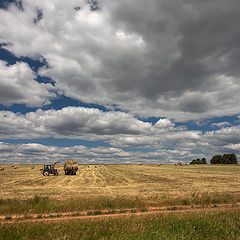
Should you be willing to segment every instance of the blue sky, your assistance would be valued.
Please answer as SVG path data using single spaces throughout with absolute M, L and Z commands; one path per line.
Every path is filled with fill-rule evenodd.
M 240 56 L 238 36 L 240 31 L 238 25 L 240 4 L 235 1 L 228 3 L 224 1 L 198 2 L 152 0 L 140 4 L 134 0 L 117 2 L 92 0 L 48 1 L 17 0 L 19 1 L 1 1 L 0 6 L 1 21 L 0 26 L 0 164 L 15 163 L 40 163 L 77 157 L 81 163 L 165 163 L 188 162 L 196 158 L 206 157 L 209 161 L 212 155 L 235 152 L 239 157 L 240 137 L 240 119 L 239 94 L 240 86 L 238 60 Z

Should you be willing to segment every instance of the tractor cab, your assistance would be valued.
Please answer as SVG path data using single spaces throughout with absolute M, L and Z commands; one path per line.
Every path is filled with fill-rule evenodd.
M 49 176 L 49 174 L 58 175 L 58 172 L 56 168 L 55 170 L 55 164 L 50 164 L 52 165 L 44 165 L 43 172 L 43 176 Z

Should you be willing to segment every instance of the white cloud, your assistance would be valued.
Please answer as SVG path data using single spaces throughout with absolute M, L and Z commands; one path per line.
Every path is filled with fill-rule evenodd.
M 7 10 L 0 10 L 1 17 L 0 30 L 0 41 L 9 44 L 4 47 L 18 56 L 28 56 L 36 59 L 42 56 L 48 61 L 50 68 L 42 68 L 38 73 L 51 77 L 56 83 L 56 88 L 65 95 L 85 102 L 107 105 L 115 104 L 119 107 L 137 115 L 164 117 L 181 121 L 186 121 L 190 119 L 200 119 L 225 115 L 234 115 L 239 113 L 240 90 L 238 62 L 239 54 L 239 29 L 238 24 L 240 7 L 238 2 L 234 1 L 230 4 L 223 0 L 200 3 L 196 1 L 156 1 L 152 0 L 140 4 L 135 1 L 99 1 L 100 10 L 91 11 L 89 6 L 85 1 L 65 0 L 60 1 L 36 0 L 23 0 L 23 11 L 18 10 L 12 3 Z M 42 11 L 42 18 L 35 25 L 34 21 L 38 11 Z M 77 11 L 73 8 L 82 7 Z
M 239 154 L 240 152 L 240 143 L 236 144 L 229 144 L 224 147 L 230 149 L 232 149 L 230 150 L 237 151 Z
M 172 147 L 172 145 L 180 145 L 183 143 L 197 143 L 203 134 L 199 131 L 188 131 L 185 129 L 174 127 L 174 123 L 167 119 L 161 119 L 154 125 L 148 122 L 144 122 L 136 118 L 130 114 L 117 111 L 113 111 L 105 112 L 98 109 L 79 107 L 67 107 L 60 110 L 46 110 L 48 111 L 38 110 L 35 112 L 30 112 L 25 115 L 12 113 L 7 111 L 0 111 L 0 127 L 1 139 L 18 139 L 47 138 L 56 138 L 83 139 L 92 141 L 101 140 L 107 142 L 116 147 L 127 148 L 143 147 L 154 148 Z
M 108 1 L 98 1 L 100 9 L 92 11 L 86 1 L 68 0 L 59 1 L 55 0 L 23 0 L 23 9 L 19 10 L 13 2 L 8 9 L 0 9 L 1 20 L 0 25 L 0 43 L 6 43 L 2 47 L 19 57 L 26 56 L 37 60 L 46 59 L 48 67 L 44 66 L 35 74 L 26 63 L 18 62 L 11 66 L 0 60 L 0 104 L 7 106 L 17 103 L 24 104 L 28 107 L 37 107 L 49 104 L 52 98 L 56 97 L 53 90 L 66 96 L 89 103 L 103 105 L 112 111 L 104 112 L 97 109 L 74 107 L 67 107 L 60 110 L 40 110 L 23 115 L 6 111 L 0 111 L 0 139 L 65 138 L 71 139 L 102 140 L 115 147 L 91 149 L 91 155 L 86 152 L 90 150 L 82 146 L 67 148 L 59 148 L 33 144 L 16 145 L 16 156 L 23 157 L 26 152 L 38 154 L 51 151 L 54 158 L 83 153 L 87 160 L 101 160 L 103 155 L 109 159 L 129 157 L 135 161 L 146 159 L 169 161 L 194 156 L 193 151 L 201 151 L 208 156 L 219 152 L 237 150 L 240 139 L 240 126 L 232 126 L 229 122 L 212 123 L 221 130 L 204 132 L 198 131 L 189 131 L 185 128 L 175 127 L 174 121 L 202 120 L 208 118 L 240 114 L 240 103 L 239 39 L 240 3 L 234 0 L 230 3 L 223 0 L 204 1 L 150 0 L 140 4 L 136 0 Z M 155 148 L 156 151 L 148 153 L 128 153 L 120 148 Z M 52 78 L 56 85 L 40 83 L 34 80 L 37 74 Z M 153 125 L 138 119 L 134 116 L 149 117 L 160 117 L 159 121 Z M 14 145 L 0 144 L 0 149 L 5 152 Z M 114 111 L 115 107 L 124 110 L 128 113 Z M 40 12 L 41 17 L 37 17 Z
M 201 143 L 207 143 L 207 145 L 202 145 L 202 149 L 206 149 L 203 151 L 207 152 L 212 155 L 235 152 L 236 153 L 240 152 L 236 149 L 236 146 L 238 146 L 240 142 L 240 126 L 232 126 L 230 127 L 225 127 L 215 131 L 209 131 L 204 134 L 201 138 Z
M 232 125 L 228 122 L 220 122 L 218 123 L 213 123 L 212 126 L 216 126 L 220 128 L 225 126 L 229 126 Z
M 64 147 L 48 146 L 43 145 L 39 144 L 9 144 L 0 142 L 0 151 L 1 155 L 0 164 L 26 163 L 26 159 L 29 164 L 33 163 L 37 164 L 50 163 L 57 161 L 63 162 L 68 159 L 77 158 L 79 163 L 84 163 L 88 164 L 95 163 L 100 163 L 104 164 L 111 163 L 153 163 L 172 163 L 180 161 L 185 162 L 189 161 L 195 157 L 195 159 L 198 155 L 189 153 L 188 151 L 178 150 L 158 150 L 155 152 L 139 152 L 141 151 L 127 152 L 118 148 L 103 148 L 105 147 L 90 148 L 83 146 Z
M 148 122 L 144 122 L 136 118 L 131 114 L 115 111 L 104 112 L 98 109 L 79 107 L 67 107 L 60 110 L 46 110 L 48 111 L 38 110 L 35 112 L 30 112 L 25 115 L 21 114 L 17 114 L 7 111 L 0 111 L 0 131 L 1 139 L 22 139 L 45 138 L 57 138 L 80 139 L 84 139 L 90 141 L 102 140 L 116 147 L 125 148 L 136 148 L 140 147 L 147 148 L 156 148 L 171 147 L 174 145 L 182 146 L 182 143 L 197 143 L 201 137 L 202 133 L 199 131 L 188 131 L 185 129 L 174 127 L 174 123 L 167 119 L 160 120 L 154 125 Z
M 130 114 L 119 112 L 104 112 L 98 109 L 79 107 L 67 107 L 60 110 L 50 110 L 44 111 L 39 109 L 35 112 L 30 112 L 25 115 L 17 114 L 7 111 L 0 111 L 0 133 L 2 133 L 2 138 L 20 138 L 53 137 L 57 138 L 61 137 L 66 138 L 91 138 L 92 140 L 95 138 L 101 139 L 102 138 L 108 138 L 115 135 L 127 134 L 132 135 L 137 135 L 146 133 L 151 134 L 155 129 L 151 123 L 143 122 L 135 118 Z
M 95 136 L 107 135 L 128 134 L 133 134 L 133 135 L 142 133 L 151 132 L 153 128 L 151 124 L 143 122 L 135 118 L 130 114 L 125 113 L 121 112 L 104 112 L 100 110 L 91 108 L 75 107 L 67 107 L 60 110 L 51 110 L 45 111 L 39 110 L 36 112 L 28 113 L 25 118 L 35 123 L 37 126 L 42 127 L 47 131 L 53 132 L 59 136 L 75 137 L 84 136 L 87 134 L 92 134 Z
M 160 119 L 155 123 L 155 127 L 160 128 L 170 128 L 170 129 L 174 127 L 175 126 L 174 123 L 173 123 L 168 119 Z
M 25 63 L 21 62 L 17 62 L 16 64 L 8 66 L 6 62 L 0 60 L 0 104 L 4 105 L 9 106 L 15 103 L 21 104 L 25 104 L 31 107 L 41 106 L 50 103 L 50 99 L 55 97 L 55 93 L 49 92 L 55 88 L 50 84 L 39 83 L 33 79 L 36 77 L 29 66 Z
M 130 162 L 155 162 L 188 161 L 197 157 L 204 157 L 209 158 L 214 155 L 231 152 L 239 153 L 238 148 L 240 141 L 240 126 L 224 127 L 219 130 L 206 132 L 187 130 L 184 128 L 174 127 L 174 123 L 167 119 L 163 119 L 155 126 L 150 123 L 142 121 L 127 113 L 110 111 L 111 112 L 104 112 L 97 109 L 78 107 L 67 107 L 60 110 L 49 110 L 45 111 L 41 110 L 24 114 L 18 114 L 7 111 L 0 111 L 0 133 L 1 139 L 29 139 L 30 144 L 20 144 L 14 145 L 3 143 L 0 144 L 1 159 L 11 159 L 22 162 L 27 158 L 33 161 L 39 161 L 40 156 L 43 161 L 51 159 L 62 159 L 76 156 L 84 156 L 85 161 L 104 162 L 104 157 L 107 162 Z M 31 139 L 37 138 L 54 138 L 77 139 L 92 141 L 103 141 L 113 147 L 104 147 L 89 148 L 82 146 L 77 146 L 61 148 L 50 146 L 46 146 L 32 142 L 31 144 Z M 126 151 L 122 149 L 135 149 L 139 148 L 146 149 L 147 152 L 135 151 Z M 192 152 L 201 152 L 201 154 L 195 154 Z M 149 152 L 148 149 L 155 149 Z M 16 150 L 11 150 L 16 147 Z

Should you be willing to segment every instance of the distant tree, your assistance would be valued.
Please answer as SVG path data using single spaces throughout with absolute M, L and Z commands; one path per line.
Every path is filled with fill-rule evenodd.
M 190 164 L 207 164 L 207 162 L 205 158 L 200 159 L 202 160 L 198 159 L 196 159 L 191 161 Z
M 237 156 L 233 153 L 231 154 L 229 154 L 228 161 L 228 165 L 229 163 L 232 164 L 238 164 Z
M 217 155 L 213 156 L 211 160 L 210 161 L 211 164 L 238 164 L 237 157 L 234 153 L 230 154 L 224 154 L 221 156 L 222 155 Z
M 203 163 L 201 164 L 207 164 L 206 158 L 202 158 L 201 162 Z
M 220 164 L 222 160 L 222 156 L 220 155 L 215 155 L 215 157 L 214 155 L 210 161 L 211 164 Z
M 224 164 L 228 164 L 229 160 L 228 157 L 229 159 L 229 154 L 223 154 L 222 158 L 220 163 Z
M 195 159 L 191 161 L 190 164 L 197 164 L 197 159 L 196 161 Z

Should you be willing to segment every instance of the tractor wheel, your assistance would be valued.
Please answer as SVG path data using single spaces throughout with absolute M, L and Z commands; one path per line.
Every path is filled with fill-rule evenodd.
M 43 175 L 45 176 L 49 176 L 49 173 L 48 172 L 44 172 Z

